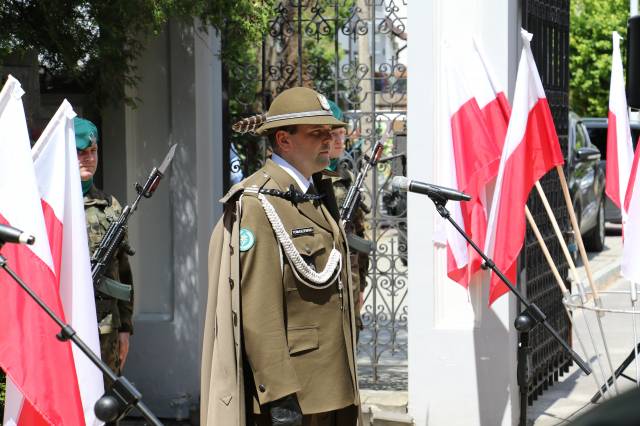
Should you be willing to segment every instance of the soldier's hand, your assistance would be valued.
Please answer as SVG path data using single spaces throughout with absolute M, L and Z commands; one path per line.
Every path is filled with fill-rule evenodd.
M 121 372 L 124 367 L 125 362 L 128 354 L 129 348 L 129 341 L 130 333 L 126 332 L 120 332 L 118 336 L 119 342 L 119 348 L 120 368 Z
M 273 426 L 302 426 L 302 413 L 295 394 L 291 394 L 280 399 L 272 402 L 269 405 L 269 409 L 271 420 Z

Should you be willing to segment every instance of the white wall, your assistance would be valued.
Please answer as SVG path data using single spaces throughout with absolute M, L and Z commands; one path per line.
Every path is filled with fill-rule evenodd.
M 488 309 L 488 283 L 472 283 L 469 292 L 447 278 L 445 250 L 434 246 L 433 239 L 436 223 L 441 220 L 428 197 L 411 194 L 408 201 L 409 251 L 409 411 L 418 425 L 516 425 L 519 412 L 519 399 L 516 378 L 517 335 L 512 327 L 516 304 L 513 296 L 504 296 Z M 428 0 L 410 2 L 408 32 L 410 36 L 408 104 L 408 176 L 421 181 L 436 182 L 444 138 L 441 114 L 443 106 L 442 74 L 440 60 L 443 42 L 453 45 L 476 37 L 484 49 L 500 83 L 511 98 L 519 54 L 518 33 L 520 23 L 518 2 L 510 0 L 459 0 L 453 1 Z
M 200 32 L 190 25 L 171 22 L 157 37 L 149 41 L 146 51 L 137 63 L 142 80 L 130 94 L 142 99 L 137 108 L 110 109 L 103 116 L 105 189 L 115 194 L 124 202 L 132 202 L 135 195 L 134 182 L 144 183 L 153 166 L 159 165 L 171 144 L 179 144 L 171 167 L 152 199 L 143 199 L 129 226 L 129 240 L 137 253 L 131 260 L 135 284 L 134 333 L 125 372 L 144 395 L 144 400 L 157 415 L 174 418 L 186 416 L 198 403 L 200 387 L 200 364 L 202 329 L 207 293 L 207 261 L 209 237 L 222 208 L 217 201 L 222 195 L 222 121 L 221 68 L 217 55 L 220 44 L 214 30 L 208 33 Z

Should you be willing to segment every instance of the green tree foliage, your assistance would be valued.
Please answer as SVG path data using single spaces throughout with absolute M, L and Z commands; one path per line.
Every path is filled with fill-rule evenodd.
M 612 46 L 612 31 L 616 31 L 624 38 L 626 37 L 629 2 L 625 0 L 571 0 L 570 34 L 570 106 L 577 113 L 583 116 L 595 116 L 606 117 L 608 109 Z M 621 40 L 621 49 L 623 61 L 625 63 L 625 40 Z
M 302 85 L 317 90 L 333 100 L 336 80 L 335 76 L 337 63 L 346 55 L 343 46 L 336 46 L 336 33 L 339 33 L 354 11 L 355 0 L 327 0 L 319 2 L 303 2 L 298 10 L 298 2 L 291 2 L 287 0 L 270 1 L 269 10 L 265 9 L 268 21 L 267 28 L 261 41 L 246 49 L 234 51 L 234 55 L 228 57 L 225 64 L 229 77 L 229 115 L 232 122 L 244 117 L 264 112 L 269 102 L 283 90 L 301 84 L 298 80 L 298 69 L 302 60 Z M 250 174 L 261 166 L 264 159 L 266 139 L 255 135 L 231 133 L 230 138 L 236 149 L 243 165 L 245 176 Z M 344 83 L 338 80 L 338 91 L 344 90 Z M 302 58 L 299 57 L 298 46 L 302 43 Z M 267 2 L 262 3 L 266 8 Z
M 63 85 L 78 87 L 81 91 L 87 93 L 96 105 L 101 106 L 110 101 L 119 101 L 125 98 L 125 86 L 134 86 L 140 77 L 136 74 L 135 61 L 142 53 L 147 38 L 158 33 L 170 18 L 187 19 L 200 18 L 203 25 L 212 25 L 216 30 L 224 32 L 230 36 L 221 53 L 223 57 L 234 55 L 260 39 L 266 25 L 266 12 L 273 0 L 118 0 L 4 0 L 0 4 L 0 63 L 5 62 L 7 58 L 31 52 L 37 52 L 40 65 L 54 80 Z
M 1 420 L 4 409 L 5 391 L 6 391 L 5 376 L 1 369 L 0 372 L 0 418 Z

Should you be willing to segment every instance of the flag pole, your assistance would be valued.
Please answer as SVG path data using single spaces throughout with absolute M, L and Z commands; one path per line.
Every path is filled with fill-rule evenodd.
M 143 402 L 141 393 L 123 376 L 117 376 L 101 358 L 85 343 L 71 326 L 63 321 L 9 266 L 5 257 L 0 253 L 0 268 L 4 270 L 53 321 L 60 327 L 60 331 L 55 337 L 61 342 L 71 340 L 94 365 L 105 375 L 114 382 L 112 389 L 107 391 L 95 404 L 94 409 L 97 418 L 108 423 L 125 415 L 133 408 L 137 408 L 146 420 L 151 424 L 157 426 L 162 426 L 162 424 Z M 0 249 L 4 243 L 0 241 Z
M 497 266 L 494 261 L 487 256 L 451 216 L 445 205 L 448 200 L 435 194 L 427 194 L 435 204 L 437 212 L 455 228 L 458 232 L 484 261 L 483 267 L 490 269 L 507 287 L 511 292 L 526 308 L 516 319 L 515 327 L 519 331 L 524 332 L 528 331 L 537 324 L 544 326 L 557 342 L 569 353 L 571 357 L 587 375 L 592 373 L 591 367 L 579 356 L 559 334 L 549 322 L 543 311 L 534 303 L 528 300 L 511 282 Z
M 602 307 L 600 296 L 594 281 L 589 260 L 586 253 L 580 230 L 569 192 L 568 187 L 562 166 L 557 165 L 556 170 L 560 180 L 563 194 L 578 247 L 585 269 L 596 307 Z M 608 350 L 601 318 L 602 314 L 598 310 L 596 317 L 605 348 L 605 351 L 610 369 L 613 373 L 613 366 L 610 355 Z M 613 383 L 617 394 L 619 394 L 617 380 L 614 379 Z
M 592 290 L 593 296 L 598 305 L 600 302 L 600 296 L 595 284 L 593 277 L 589 260 L 587 256 L 577 220 L 569 192 L 568 187 L 562 166 L 557 165 L 556 168 L 560 181 L 565 201 L 576 240 L 585 269 L 590 286 Z
M 578 287 L 580 298 L 582 305 L 587 302 L 587 298 L 585 297 L 584 287 L 578 275 L 573 259 L 570 254 L 554 213 L 543 189 L 539 181 L 536 181 L 535 186 L 557 237 L 566 260 L 569 265 L 574 281 Z M 605 386 L 608 390 L 608 384 L 604 378 L 605 370 L 601 362 L 595 339 L 588 321 L 584 316 L 585 323 L 593 346 L 596 353 L 599 365 L 605 381 Z M 614 371 L 607 341 L 604 333 L 602 332 L 601 336 L 610 371 Z M 600 315 L 596 313 L 599 323 L 600 321 Z M 604 330 L 601 326 L 600 331 Z
M 560 288 L 564 298 L 568 299 L 571 295 L 570 291 L 567 288 L 556 266 L 545 242 L 533 217 L 530 212 L 529 208 L 525 204 L 525 215 L 538 241 L 539 245 Z M 590 362 L 590 356 L 582 339 L 581 334 L 576 331 L 576 336 L 587 361 Z M 575 321 L 568 307 L 564 305 L 567 316 L 574 329 L 575 329 Z M 604 396 L 604 392 L 597 376 L 594 372 L 593 377 L 599 392 Z M 595 344 L 592 337 L 592 341 L 598 362 L 600 361 Z M 604 371 L 600 363 L 600 368 L 603 375 L 603 380 L 605 380 Z M 605 382 L 605 389 L 609 389 Z M 537 181 L 535 185 L 539 185 Z M 589 329 L 589 333 L 591 337 L 591 333 Z
M 561 248 L 569 266 L 574 282 L 580 284 L 581 282 L 576 269 L 575 264 L 568 249 L 568 248 L 558 224 L 554 213 L 551 208 L 545 193 L 539 181 L 538 180 L 535 184 L 536 189 L 541 199 L 556 235 L 559 241 Z

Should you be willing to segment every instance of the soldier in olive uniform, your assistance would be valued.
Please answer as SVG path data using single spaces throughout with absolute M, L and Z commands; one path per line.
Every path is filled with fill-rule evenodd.
M 203 350 L 201 424 L 206 425 L 296 425 L 357 425 L 360 404 L 356 370 L 354 305 L 348 248 L 344 231 L 339 224 L 331 181 L 321 174 L 328 165 L 332 129 L 346 124 L 334 118 L 325 97 L 310 89 L 298 87 L 284 91 L 275 99 L 256 132 L 269 135 L 274 154 L 259 171 L 233 187 L 223 199 L 225 214 L 214 230 L 210 248 L 210 281 Z
M 129 338 L 133 331 L 132 324 L 133 305 L 132 300 L 132 274 L 125 249 L 126 241 L 109 267 L 105 277 L 95 291 L 96 304 L 102 359 L 113 371 L 119 374 L 125 363 L 129 348 Z M 96 250 L 111 223 L 118 218 L 123 210 L 115 198 L 104 193 L 93 184 L 93 177 L 97 168 L 97 150 L 98 134 L 96 126 L 88 120 L 76 117 L 74 120 L 76 143 L 85 208 L 90 255 Z M 105 376 L 105 386 L 110 386 L 109 382 Z
M 352 221 L 348 223 L 345 230 L 349 241 L 352 278 L 353 280 L 357 335 L 359 338 L 359 332 L 363 326 L 360 313 L 363 303 L 364 291 L 367 284 L 366 280 L 369 266 L 370 241 L 365 240 L 366 207 L 362 203 L 354 210 Z M 346 128 L 337 128 L 332 130 L 333 140 L 330 153 L 330 164 L 325 174 L 331 177 L 337 203 L 340 207 L 345 199 L 349 189 L 355 180 L 349 161 L 340 161 L 345 152 Z M 332 112 L 335 118 L 342 121 L 344 116 L 342 111 L 333 101 L 329 100 Z

